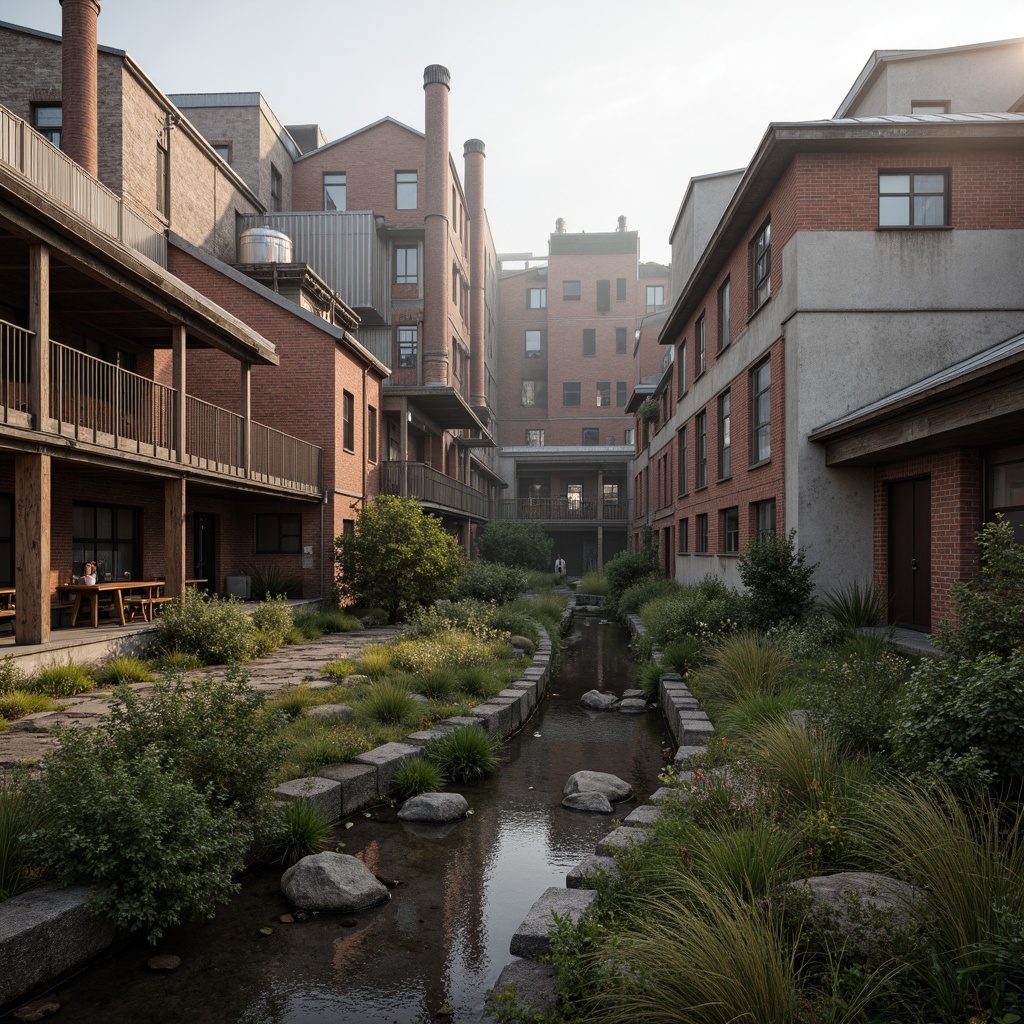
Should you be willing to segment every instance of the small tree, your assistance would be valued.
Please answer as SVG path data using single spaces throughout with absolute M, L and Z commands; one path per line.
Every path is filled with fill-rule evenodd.
M 795 548 L 795 530 L 791 530 L 787 537 L 767 532 L 749 543 L 739 559 L 739 574 L 752 599 L 750 612 L 753 625 L 757 628 L 767 628 L 783 622 L 799 622 L 809 613 L 813 605 L 812 596 L 814 588 L 812 577 L 818 563 L 807 565 L 804 550 Z
M 356 521 L 354 534 L 338 536 L 335 541 L 338 589 L 343 598 L 357 604 L 386 609 L 391 622 L 401 621 L 413 608 L 429 605 L 451 592 L 465 568 L 458 544 L 442 527 L 440 520 L 425 513 L 413 499 L 381 495 L 365 506 Z
M 553 542 L 538 522 L 507 522 L 494 520 L 487 523 L 479 535 L 479 553 L 482 560 L 530 570 L 546 571 L 551 569 L 551 558 Z

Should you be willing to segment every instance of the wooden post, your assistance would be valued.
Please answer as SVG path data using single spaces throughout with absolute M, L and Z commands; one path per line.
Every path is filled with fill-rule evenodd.
M 51 469 L 50 456 L 41 454 L 15 454 L 15 542 L 16 560 L 15 571 L 16 601 L 15 636 L 17 644 L 41 644 L 50 640 L 50 562 L 51 540 Z
M 401 400 L 400 452 L 400 456 L 403 467 L 401 496 L 408 496 L 409 431 L 409 405 L 407 396 L 403 396 Z
M 31 343 L 29 409 L 36 430 L 45 430 L 49 416 L 50 338 L 50 265 L 48 248 L 41 244 L 32 244 L 29 248 L 29 326 L 34 335 Z
M 174 390 L 174 442 L 177 453 L 177 461 L 181 463 L 186 461 L 186 333 L 184 325 L 177 324 L 172 329 L 172 383 Z
M 242 360 L 240 364 L 241 406 L 241 414 L 243 422 L 242 447 L 242 469 L 244 478 L 248 479 L 251 475 L 251 440 L 252 436 L 251 415 L 251 364 Z
M 184 593 L 186 573 L 185 568 L 185 519 L 186 485 L 184 477 L 166 480 L 164 489 L 165 497 L 165 596 L 180 597 Z

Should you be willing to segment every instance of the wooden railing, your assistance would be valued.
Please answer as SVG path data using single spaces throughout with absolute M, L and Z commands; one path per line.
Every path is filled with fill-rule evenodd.
M 244 420 L 242 416 L 187 395 L 186 400 L 186 461 L 193 466 L 232 476 L 244 476 L 245 470 L 243 458 L 244 444 Z
M 251 425 L 251 462 L 250 477 L 263 482 L 281 485 L 296 484 L 310 493 L 321 493 L 321 449 L 300 439 L 254 421 Z
M 398 460 L 382 462 L 381 471 L 381 493 L 415 498 L 430 505 L 484 519 L 490 518 L 490 502 L 487 495 L 422 463 Z
M 30 421 L 28 410 L 28 390 L 30 375 L 30 348 L 33 332 L 0 320 L 0 421 L 28 427 Z
M 496 518 L 503 520 L 572 521 L 597 522 L 599 510 L 602 521 L 620 523 L 630 518 L 629 501 L 620 500 L 599 502 L 594 499 L 577 500 L 564 497 L 534 499 L 504 499 L 497 501 Z
M 17 170 L 43 192 L 70 209 L 101 231 L 166 268 L 167 264 L 167 238 L 137 214 L 120 198 L 8 109 L 0 105 L 0 160 Z

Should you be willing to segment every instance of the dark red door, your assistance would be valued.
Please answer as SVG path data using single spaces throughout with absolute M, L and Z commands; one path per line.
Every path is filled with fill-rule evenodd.
M 926 477 L 892 483 L 889 487 L 889 618 L 892 623 L 926 631 L 931 629 L 930 578 L 930 479 Z

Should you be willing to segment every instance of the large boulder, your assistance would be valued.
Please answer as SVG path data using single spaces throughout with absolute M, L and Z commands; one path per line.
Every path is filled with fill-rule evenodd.
M 598 690 L 594 689 L 585 693 L 581 699 L 581 704 L 585 707 L 596 710 L 608 710 L 619 700 L 614 694 L 602 692 Z
M 595 792 L 577 792 L 564 797 L 561 805 L 569 809 L 591 813 L 611 814 L 613 809 L 608 799 L 603 793 Z
M 314 719 L 331 720 L 336 720 L 346 722 L 351 721 L 353 714 L 353 710 L 351 706 L 343 704 L 324 704 L 311 707 L 307 712 L 307 716 Z
M 610 803 L 618 802 L 629 799 L 633 796 L 633 791 L 630 785 L 619 778 L 607 773 L 588 771 L 579 771 L 572 775 L 564 786 L 563 795 L 568 796 L 578 793 L 587 793 L 594 792 L 603 794 Z
M 646 700 L 639 698 L 623 698 L 616 706 L 614 710 L 621 713 L 630 714 L 641 714 L 646 713 L 648 707 Z
M 463 818 L 468 810 L 468 803 L 461 794 L 435 792 L 419 794 L 405 801 L 398 813 L 399 820 L 415 822 L 446 823 Z
M 355 857 L 330 851 L 325 851 L 302 859 L 283 874 L 281 882 L 282 890 L 292 904 L 305 910 L 354 912 L 365 909 L 390 899 L 389 891 L 363 863 Z

